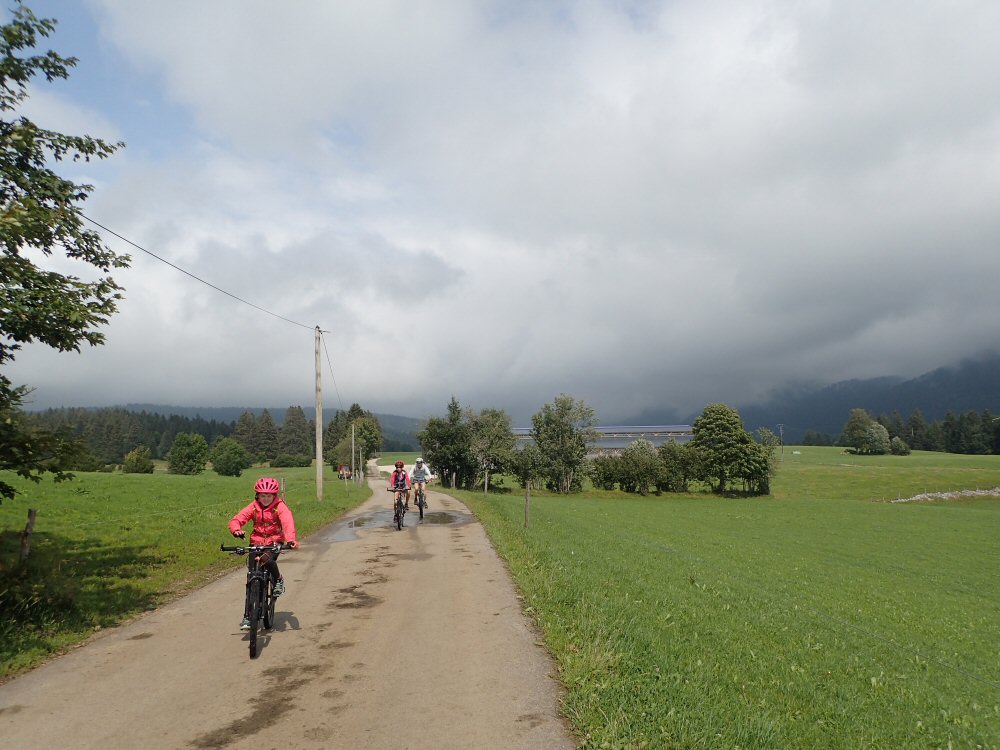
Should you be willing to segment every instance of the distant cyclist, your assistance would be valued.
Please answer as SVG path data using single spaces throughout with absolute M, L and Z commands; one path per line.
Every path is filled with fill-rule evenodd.
M 414 490 L 424 492 L 424 502 L 426 506 L 426 498 L 425 487 L 431 478 L 430 468 L 426 466 L 422 458 L 417 457 L 414 468 L 411 476 L 412 486 Z
M 389 488 L 395 491 L 393 494 L 393 503 L 395 503 L 395 498 L 397 494 L 402 493 L 405 499 L 405 506 L 408 511 L 409 492 L 411 483 L 409 475 L 404 468 L 404 464 L 402 460 L 395 461 L 395 469 L 390 476 L 389 483 Z

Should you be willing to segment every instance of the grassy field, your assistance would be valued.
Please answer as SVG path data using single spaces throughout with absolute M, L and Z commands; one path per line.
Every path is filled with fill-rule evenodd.
M 5 475 L 4 479 L 24 490 L 24 494 L 0 506 L 0 680 L 40 662 L 49 655 L 81 641 L 97 629 L 110 626 L 214 579 L 223 571 L 243 564 L 243 560 L 218 552 L 220 543 L 232 543 L 227 521 L 251 499 L 254 479 L 267 474 L 284 479 L 286 500 L 294 513 L 300 538 L 358 504 L 371 493 L 366 486 L 346 486 L 327 473 L 322 503 L 316 499 L 315 468 L 272 469 L 255 467 L 239 478 L 221 477 L 209 471 L 197 476 L 170 475 L 160 471 L 150 475 L 111 473 L 78 473 L 73 481 L 56 484 L 49 480 L 36 485 Z M 38 510 L 31 553 L 26 567 L 17 566 L 20 540 L 29 506 Z
M 998 487 L 1000 458 L 918 453 L 908 457 L 856 457 L 832 448 L 786 448 L 771 497 L 745 500 L 694 494 L 643 498 L 605 492 L 562 497 L 533 494 L 530 529 L 524 529 L 524 500 L 520 492 L 486 498 L 480 493 L 455 492 L 479 515 L 524 593 L 525 607 L 544 633 L 566 687 L 565 710 L 590 748 L 997 748 L 1000 739 L 1000 498 L 964 499 L 927 503 L 888 503 L 925 492 Z

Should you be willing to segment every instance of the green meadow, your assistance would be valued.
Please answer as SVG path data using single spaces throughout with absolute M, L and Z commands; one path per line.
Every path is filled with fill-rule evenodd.
M 251 500 L 254 480 L 268 474 L 285 480 L 285 497 L 294 514 L 300 538 L 339 516 L 371 494 L 367 486 L 347 485 L 328 473 L 324 481 L 324 500 L 316 499 L 315 468 L 268 469 L 254 467 L 238 478 L 219 476 L 210 471 L 196 476 L 171 475 L 159 470 L 153 474 L 77 473 L 74 480 L 55 484 L 48 478 L 37 485 L 4 475 L 25 493 L 0 505 L 0 678 L 11 676 L 80 641 L 97 630 L 114 625 L 206 583 L 244 561 L 219 552 L 219 544 L 234 542 L 228 531 L 228 520 Z M 19 567 L 20 535 L 26 525 L 28 507 L 38 511 L 28 565 Z
M 642 497 L 612 492 L 588 492 L 573 496 L 532 495 L 529 528 L 524 528 L 524 494 L 455 493 L 479 516 L 522 590 L 525 608 L 544 634 L 566 689 L 564 710 L 589 748 L 1000 748 L 1000 498 L 994 496 L 911 503 L 888 502 L 924 493 L 1000 487 L 1000 457 L 918 453 L 905 457 L 854 457 L 834 448 L 786 448 L 769 498 L 729 499 L 699 493 Z

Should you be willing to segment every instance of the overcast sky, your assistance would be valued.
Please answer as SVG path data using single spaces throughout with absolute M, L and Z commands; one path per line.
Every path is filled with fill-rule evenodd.
M 304 327 L 245 306 L 108 235 L 109 246 L 133 256 L 132 267 L 115 275 L 127 293 L 101 347 L 64 355 L 29 345 L 7 371 L 15 382 L 33 385 L 35 406 L 93 406 L 143 402 L 199 406 L 310 406 L 314 401 L 314 325 L 324 328 L 324 411 L 358 404 L 378 412 L 420 417 L 442 413 L 452 394 L 471 408 L 504 407 L 521 423 L 561 392 L 587 400 L 605 424 L 624 422 L 648 409 L 698 412 L 706 403 L 750 404 L 784 384 L 894 375 L 910 377 L 999 346 L 1000 289 L 1000 4 L 994 0 L 915 3 L 910 0 L 581 0 L 577 1 L 389 0 L 262 2 L 255 0 L 37 0 L 28 7 L 60 23 L 45 47 L 80 59 L 69 81 L 35 85 L 24 112 L 45 127 L 127 143 L 111 160 L 62 172 L 96 186 L 84 213 L 183 269 Z M 49 266 L 89 277 L 88 270 L 53 261 Z

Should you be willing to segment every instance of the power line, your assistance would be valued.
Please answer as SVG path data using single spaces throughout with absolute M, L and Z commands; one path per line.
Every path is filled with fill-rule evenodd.
M 337 394 L 341 409 L 341 411 L 345 411 L 342 399 L 339 392 L 336 381 L 328 349 L 326 345 L 325 339 L 322 335 L 323 331 L 321 331 L 321 338 L 323 345 L 324 351 L 326 354 L 328 365 L 333 382 L 335 391 Z
M 294 325 L 311 330 L 315 330 L 315 326 L 303 324 L 280 315 L 257 305 L 233 294 L 207 281 L 159 256 L 100 223 L 83 214 L 79 214 L 84 219 L 110 234 L 167 265 L 179 271 L 221 293 L 237 301 L 245 304 L 267 314 Z
M 217 291 L 235 300 L 267 314 L 294 325 L 311 330 L 319 329 L 331 376 L 341 409 L 344 412 L 344 406 L 336 381 L 329 352 L 322 334 L 327 332 L 317 326 L 307 325 L 287 318 L 237 296 L 201 278 L 152 252 L 93 219 L 81 213 L 81 217 L 106 232 L 152 257 Z

